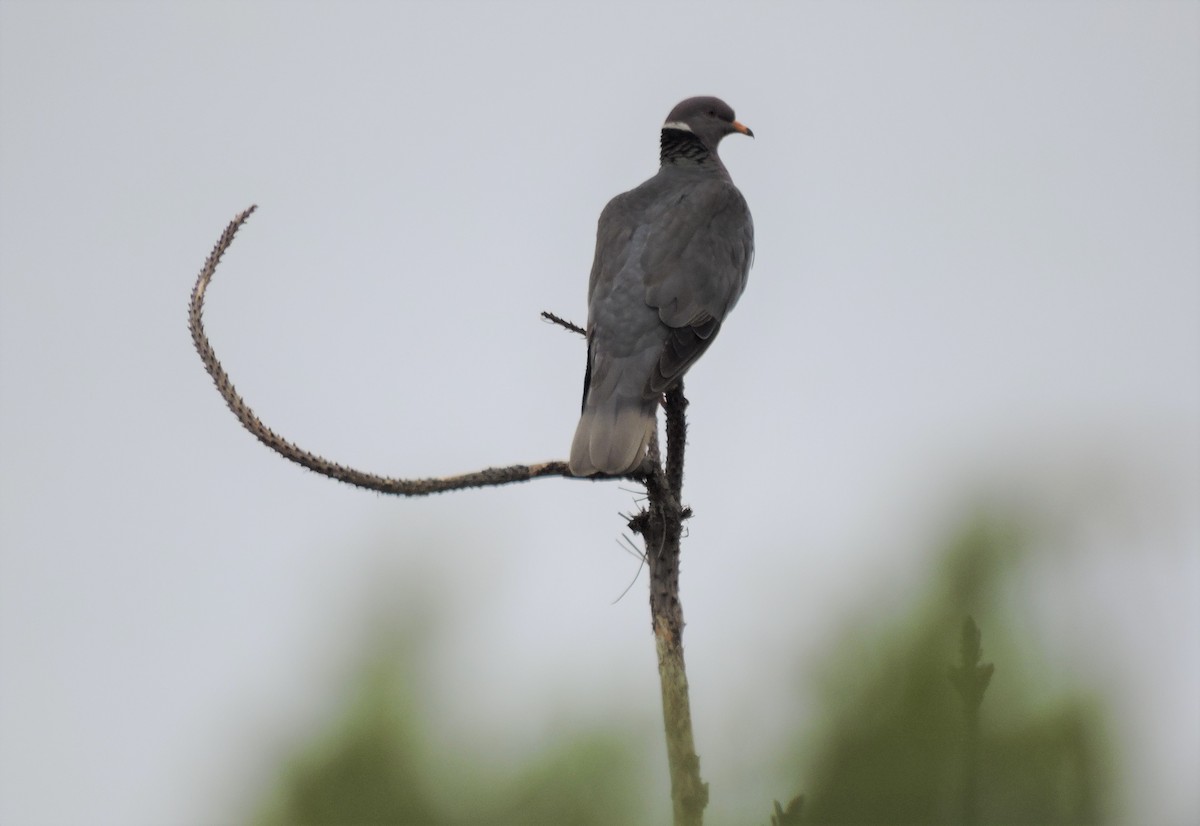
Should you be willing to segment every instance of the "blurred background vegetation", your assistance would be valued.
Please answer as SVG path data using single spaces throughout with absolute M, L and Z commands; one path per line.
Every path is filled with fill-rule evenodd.
M 818 682 L 819 705 L 795 733 L 786 768 L 796 785 L 778 790 L 783 810 L 795 796 L 804 795 L 799 817 L 784 822 L 839 824 L 1090 824 L 1110 822 L 1119 808 L 1112 776 L 1114 763 L 1102 704 L 1063 673 L 1051 695 L 1033 675 L 1056 666 L 1040 660 L 1039 647 L 1013 620 L 1010 594 L 1025 545 L 1020 523 L 982 514 L 970 519 L 935 558 L 923 589 L 903 606 L 863 606 L 819 666 L 799 669 L 800 679 Z M 614 720 L 585 731 L 564 731 L 537 756 L 502 771 L 470 741 L 449 758 L 432 747 L 423 726 L 423 707 L 412 690 L 414 627 L 393 627 L 375 636 L 336 719 L 323 730 L 299 733 L 271 788 L 263 790 L 251 819 L 262 826 L 290 824 L 650 824 L 669 820 L 669 789 L 656 787 L 661 774 L 647 770 L 652 761 L 666 760 L 631 720 Z M 983 660 L 995 669 L 980 709 L 977 742 L 972 744 L 968 716 L 949 674 L 960 662 L 963 624 L 971 616 L 982 631 Z M 774 802 L 764 799 L 731 823 L 770 823 Z M 701 760 L 716 745 L 698 743 Z

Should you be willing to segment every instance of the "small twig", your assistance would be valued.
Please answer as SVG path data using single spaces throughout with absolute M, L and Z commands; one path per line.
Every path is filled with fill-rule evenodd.
M 586 336 L 586 330 L 573 323 L 562 318 L 548 311 L 542 311 L 541 316 L 545 319 L 562 327 L 569 331 L 574 332 L 580 335 Z
M 625 551 L 639 560 L 639 565 L 632 580 L 616 599 L 610 604 L 614 605 L 621 601 L 628 593 L 636 583 L 640 575 L 641 570 L 646 566 L 647 560 L 647 554 L 643 551 L 639 551 L 633 541 L 626 535 L 622 535 L 621 540 L 619 543 Z

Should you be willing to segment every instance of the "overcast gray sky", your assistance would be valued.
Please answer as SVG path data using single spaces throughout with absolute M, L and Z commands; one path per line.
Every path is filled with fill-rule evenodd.
M 565 457 L 577 416 L 583 345 L 537 319 L 544 308 L 583 322 L 595 221 L 607 199 L 654 173 L 660 121 L 682 97 L 719 94 L 758 137 L 725 142 L 722 155 L 754 211 L 759 252 L 745 297 L 688 383 L 692 422 L 686 498 L 696 510 L 685 549 L 684 592 L 697 738 L 708 775 L 725 787 L 752 783 L 781 737 L 774 720 L 798 706 L 791 664 L 820 650 L 867 596 L 902 596 L 962 508 L 991 491 L 1078 527 L 1020 600 L 1052 652 L 1094 684 L 1112 687 L 1131 805 L 1155 822 L 1182 822 L 1200 810 L 1200 608 L 1200 250 L 1199 7 L 1193 2 L 620 4 L 0 2 L 0 820 L 9 823 L 163 824 L 227 821 L 274 767 L 263 747 L 320 715 L 341 684 L 372 606 L 392 594 L 457 605 L 428 678 L 445 699 L 429 726 L 447 741 L 471 727 L 517 753 L 555 720 L 625 712 L 658 718 L 643 581 L 613 606 L 637 565 L 616 543 L 633 496 L 618 485 L 556 481 L 407 502 L 356 491 L 282 462 L 240 430 L 211 386 L 186 335 L 185 304 L 195 274 L 226 221 L 251 202 L 260 206 L 210 288 L 207 321 L 216 349 L 247 399 L 276 430 L 328 458 L 393 475 L 441 475 L 492 465 Z M 704 748 L 733 732 L 764 746 L 728 756 Z

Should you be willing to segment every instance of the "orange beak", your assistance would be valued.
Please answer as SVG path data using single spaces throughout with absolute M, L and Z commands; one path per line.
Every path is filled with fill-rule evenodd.
M 752 130 L 745 125 L 735 120 L 732 124 L 732 128 L 736 131 L 752 138 L 754 137 Z

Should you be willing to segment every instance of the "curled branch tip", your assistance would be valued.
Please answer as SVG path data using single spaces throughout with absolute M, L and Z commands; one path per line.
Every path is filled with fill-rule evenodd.
M 299 447 L 267 427 L 238 393 L 215 353 L 203 325 L 204 301 L 207 289 L 223 256 L 232 244 L 237 233 L 258 207 L 253 205 L 234 217 L 224 230 L 204 264 L 193 289 L 189 305 L 189 326 L 195 347 L 205 367 L 227 405 L 242 425 L 258 440 L 284 458 L 320 474 L 355 486 L 393 495 L 420 496 L 460 489 L 501 485 L 547 477 L 574 478 L 564 460 L 490 468 L 455 476 L 413 479 L 389 477 L 362 471 L 335 463 Z

